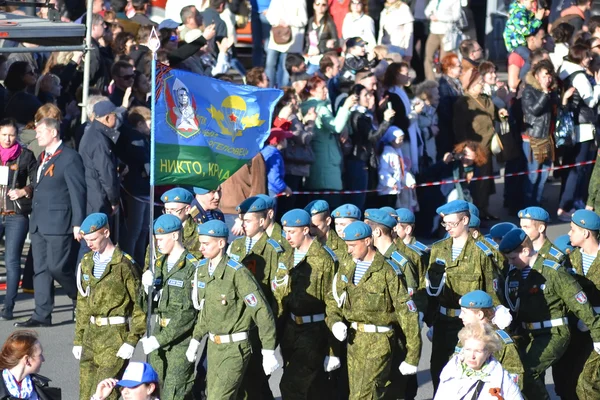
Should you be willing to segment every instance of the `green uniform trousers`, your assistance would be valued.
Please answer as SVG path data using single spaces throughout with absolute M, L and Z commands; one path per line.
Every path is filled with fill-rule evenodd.
M 185 354 L 188 348 L 191 336 L 182 340 L 158 349 L 149 354 L 149 362 L 158 374 L 159 380 L 161 387 L 161 400 L 189 400 L 192 398 L 191 391 L 193 383 L 194 373 L 194 363 L 190 363 L 187 359 Z
M 98 383 L 107 378 L 115 378 L 119 379 L 128 360 L 124 360 L 116 356 L 117 352 L 127 336 L 127 324 L 100 326 L 90 324 L 86 329 L 83 337 L 82 346 L 82 352 L 80 362 L 80 399 L 89 399 L 95 392 Z M 120 392 L 115 391 L 106 399 L 117 400 Z M 115 340 L 116 336 L 120 340 Z
M 584 366 L 577 383 L 576 393 L 579 400 L 593 400 L 600 399 L 600 355 L 593 350 L 593 344 L 588 334 L 589 341 L 589 345 L 591 348 L 591 353 Z
M 387 391 L 386 399 L 393 400 L 402 398 L 403 399 L 414 399 L 416 396 L 418 388 L 418 383 L 416 374 L 406 376 L 401 374 L 399 370 L 400 364 L 405 360 L 406 354 L 406 339 L 402 331 L 396 326 L 396 341 L 393 356 L 391 372 L 391 384 Z
M 458 342 L 458 333 L 463 327 L 462 319 L 456 318 L 448 319 L 450 318 L 440 316 L 434 323 L 433 329 L 432 348 L 430 363 L 430 370 L 434 391 L 439 385 L 439 377 L 444 367 L 455 352 L 456 346 Z
M 325 322 L 319 322 L 297 325 L 288 317 L 282 340 L 280 344 L 284 363 L 284 370 L 281 380 L 280 387 L 282 398 L 286 400 L 330 399 L 331 392 L 324 369 L 324 361 L 328 351 L 328 340 L 330 333 Z
M 242 385 L 237 398 L 243 400 L 273 400 L 274 398 L 269 385 L 268 378 L 265 374 L 262 365 L 262 360 L 263 358 L 261 352 L 262 347 L 257 327 L 249 331 L 249 340 L 251 347 L 251 356 L 245 373 L 243 376 Z
M 552 372 L 555 389 L 556 394 L 563 400 L 579 400 L 576 393 L 577 383 L 591 352 L 593 352 L 593 346 L 589 332 L 581 332 L 573 325 L 571 325 L 571 339 L 566 351 L 559 361 L 552 366 Z M 596 398 L 600 399 L 600 395 Z
M 243 378 L 247 370 L 252 352 L 251 343 L 247 340 L 231 343 L 217 344 L 208 339 L 207 352 L 207 400 L 234 400 L 238 397 Z
M 348 361 L 348 369 L 350 392 L 349 400 L 360 400 L 383 399 L 390 384 L 391 373 L 395 335 L 393 330 L 383 333 L 369 333 L 359 332 L 351 328 L 348 332 L 348 349 L 347 353 Z
M 522 360 L 525 371 L 523 390 L 523 395 L 532 400 L 542 400 L 550 398 L 545 386 L 545 371 L 559 360 L 563 355 L 569 345 L 570 337 L 569 327 L 567 325 L 551 328 L 551 332 L 529 334 L 529 341 L 524 341 L 525 347 L 522 351 L 523 356 Z

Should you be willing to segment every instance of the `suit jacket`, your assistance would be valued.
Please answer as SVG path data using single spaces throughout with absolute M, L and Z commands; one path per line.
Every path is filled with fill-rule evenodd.
M 30 232 L 34 233 L 38 231 L 44 235 L 64 235 L 71 234 L 73 226 L 80 226 L 86 215 L 86 188 L 83 163 L 81 157 L 76 151 L 61 144 L 51 159 L 44 165 L 39 178 L 34 184 L 33 203 L 33 208 L 30 220 Z M 41 166 L 44 153 L 42 153 L 38 161 Z

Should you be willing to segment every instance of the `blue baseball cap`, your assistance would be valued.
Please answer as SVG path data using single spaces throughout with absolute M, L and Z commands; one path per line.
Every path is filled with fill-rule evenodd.
M 396 210 L 396 214 L 397 222 L 399 223 L 414 224 L 415 222 L 415 217 L 414 213 L 410 210 L 406 208 L 401 208 Z
M 329 204 L 324 200 L 314 200 L 309 203 L 304 209 L 306 211 L 312 216 L 323 212 L 329 211 Z
M 564 234 L 556 238 L 554 242 L 553 243 L 560 251 L 567 255 L 573 252 L 575 248 L 571 245 L 570 238 L 568 234 Z
M 88 216 L 85 219 L 82 223 L 80 227 L 80 233 L 84 235 L 90 234 L 95 232 L 99 230 L 108 224 L 108 216 L 103 213 L 93 213 Z
M 161 197 L 162 203 L 168 203 L 172 202 L 186 204 L 191 204 L 194 198 L 193 194 L 187 190 L 182 188 L 173 188 L 164 193 Z
M 153 227 L 155 235 L 165 234 L 181 230 L 182 228 L 182 224 L 179 218 L 171 214 L 164 214 L 157 218 L 154 223 Z
M 594 211 L 582 209 L 576 211 L 572 216 L 572 222 L 578 226 L 584 229 L 595 231 L 600 231 L 600 217 Z
M 112 113 L 117 114 L 121 114 L 125 112 L 126 108 L 122 107 L 118 107 L 109 100 L 105 100 L 99 102 L 94 105 L 93 110 L 95 117 L 103 117 Z
M 383 225 L 391 229 L 395 227 L 397 222 L 394 217 L 384 210 L 380 209 L 367 209 L 364 214 L 365 220 L 369 220 L 376 223 Z
M 466 294 L 460 298 L 459 303 L 461 307 L 468 308 L 493 308 L 493 303 L 492 299 L 490 295 L 484 291 L 480 290 L 476 290 Z
M 436 213 L 442 216 L 447 215 L 463 212 L 469 212 L 469 203 L 463 200 L 455 200 L 437 208 Z
M 524 242 L 527 237 L 526 233 L 522 229 L 518 228 L 512 230 L 505 235 L 499 245 L 499 250 L 503 253 L 510 253 L 515 250 Z
M 131 361 L 126 368 L 121 380 L 117 381 L 117 385 L 122 387 L 133 388 L 143 384 L 154 383 L 158 384 L 159 380 L 156 372 L 149 363 L 141 362 L 135 362 Z
M 344 204 L 333 210 L 332 215 L 335 218 L 348 218 L 353 219 L 360 220 L 362 216 L 360 209 L 356 206 L 352 204 Z
M 293 209 L 284 214 L 281 221 L 283 227 L 301 227 L 310 226 L 311 217 L 308 212 L 302 209 Z
M 518 226 L 512 223 L 508 222 L 500 222 L 502 223 L 498 223 L 491 227 L 490 232 L 490 236 L 493 238 L 499 238 L 501 239 L 510 231 L 518 228 Z
M 535 220 L 547 223 L 550 222 L 550 216 L 547 211 L 540 207 L 528 207 L 518 212 L 518 217 L 522 219 L 528 219 Z
M 355 221 L 348 225 L 344 230 L 342 235 L 344 241 L 351 241 L 364 239 L 372 236 L 372 230 L 370 226 L 365 223 L 361 221 Z
M 199 235 L 206 236 L 216 237 L 220 238 L 229 236 L 229 231 L 227 225 L 223 221 L 217 220 L 211 220 L 197 226 L 197 231 Z

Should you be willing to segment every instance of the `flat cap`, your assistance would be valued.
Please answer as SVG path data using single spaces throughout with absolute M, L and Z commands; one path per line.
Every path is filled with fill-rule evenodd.
M 512 223 L 508 222 L 500 222 L 502 223 L 498 223 L 491 227 L 490 232 L 490 236 L 493 238 L 499 238 L 501 239 L 510 231 L 518 228 L 518 226 Z
M 564 234 L 556 238 L 553 243 L 560 251 L 567 255 L 573 252 L 575 248 L 571 245 L 570 238 L 568 234 Z
M 164 193 L 161 197 L 162 203 L 171 203 L 171 202 L 187 204 L 191 204 L 194 198 L 193 194 L 187 190 L 183 188 L 173 188 Z
M 90 234 L 95 232 L 99 230 L 108 224 L 108 216 L 103 213 L 93 213 L 88 216 L 85 219 L 82 223 L 80 227 L 80 233 L 84 235 Z
M 329 211 L 329 204 L 324 200 L 313 200 L 303 209 L 307 212 L 312 216 L 323 212 Z
M 236 207 L 236 211 L 241 214 L 247 213 L 260 212 L 265 211 L 269 209 L 269 204 L 264 199 L 257 196 L 253 196 L 248 198 L 241 203 Z
M 356 206 L 352 204 L 344 204 L 333 210 L 331 215 L 335 218 L 349 218 L 353 219 L 360 220 L 362 216 L 360 209 Z
M 355 221 L 348 225 L 344 230 L 342 235 L 344 241 L 351 241 L 364 239 L 372 236 L 372 230 L 370 226 L 365 223 L 361 221 Z
M 182 229 L 182 224 L 179 218 L 171 214 L 164 214 L 157 218 L 154 222 L 153 229 L 155 235 L 171 233 L 172 232 L 178 231 Z
M 582 209 L 576 211 L 572 216 L 572 222 L 578 226 L 585 229 L 595 231 L 600 231 L 600 217 L 593 211 Z
M 283 227 L 302 227 L 309 226 L 311 217 L 309 213 L 302 209 L 293 209 L 284 214 L 281 221 Z
M 376 223 L 383 225 L 391 229 L 395 227 L 397 222 L 394 217 L 384 210 L 380 209 L 366 209 L 364 216 L 365 220 L 369 220 Z
M 399 223 L 414 224 L 415 222 L 415 217 L 414 213 L 410 210 L 406 208 L 401 208 L 396 210 L 396 214 L 397 222 Z
M 499 245 L 499 250 L 503 253 L 510 253 L 519 247 L 527 237 L 526 233 L 522 229 L 518 228 L 512 230 L 505 235 Z
M 125 112 L 126 108 L 122 107 L 118 107 L 109 100 L 105 100 L 99 102 L 94 105 L 93 110 L 95 117 L 103 117 L 110 114 L 121 114 Z
M 476 290 L 466 294 L 460 298 L 459 303 L 461 307 L 468 308 L 492 308 L 493 304 L 491 296 L 484 291 L 480 290 Z
M 217 238 L 228 237 L 229 235 L 229 230 L 227 226 L 223 221 L 217 220 L 211 220 L 198 225 L 197 230 L 198 234 L 202 236 L 219 237 Z
M 518 217 L 522 219 L 528 219 L 535 220 L 547 223 L 550 222 L 550 216 L 547 211 L 540 207 L 529 207 L 522 210 L 518 212 Z
M 445 215 L 449 215 L 462 212 L 469 212 L 469 203 L 463 200 L 455 200 L 437 208 L 436 213 L 443 216 Z

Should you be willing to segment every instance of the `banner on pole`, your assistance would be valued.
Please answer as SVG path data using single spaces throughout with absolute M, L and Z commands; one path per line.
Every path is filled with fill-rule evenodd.
M 180 70 L 175 70 L 159 64 L 156 83 L 155 126 L 155 185 L 171 184 L 190 185 L 211 189 L 215 189 L 258 153 L 269 135 L 274 106 L 283 94 L 279 89 L 263 89 L 226 82 Z

